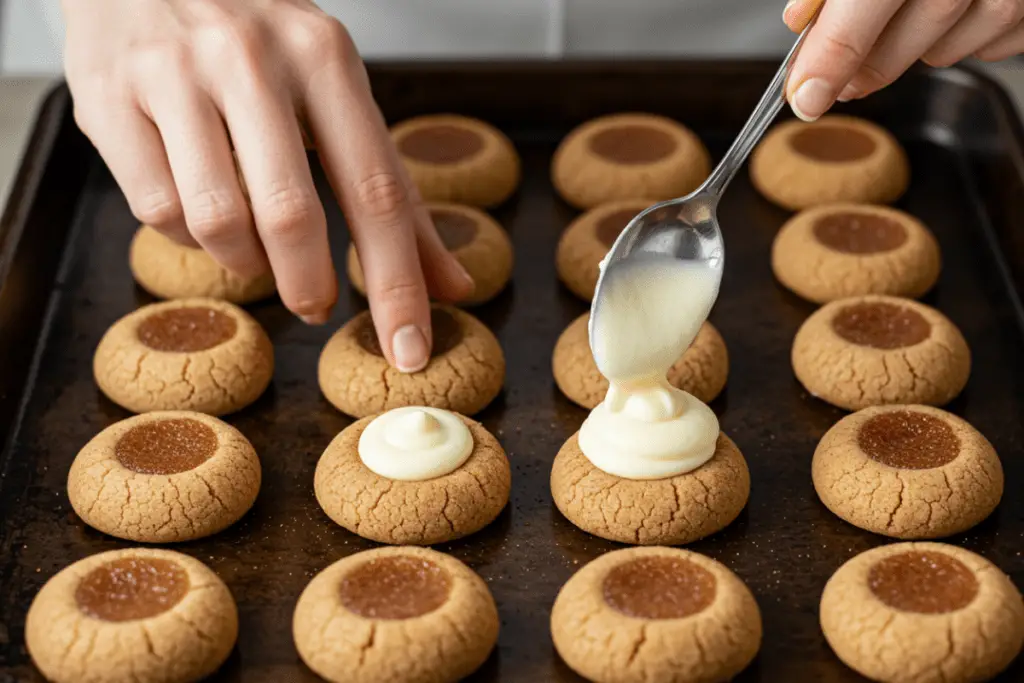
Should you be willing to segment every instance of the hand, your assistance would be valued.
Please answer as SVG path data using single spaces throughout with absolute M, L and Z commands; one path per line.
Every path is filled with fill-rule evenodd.
M 247 276 L 273 270 L 283 303 L 309 324 L 325 323 L 337 297 L 337 281 L 330 255 L 324 211 L 316 193 L 304 149 L 302 125 L 307 127 L 347 219 L 364 269 L 372 314 L 386 358 L 403 372 L 421 369 L 429 358 L 431 337 L 428 292 L 439 299 L 460 299 L 472 291 L 472 281 L 440 240 L 392 144 L 386 125 L 371 95 L 365 68 L 344 26 L 305 0 L 65 0 L 67 80 L 74 97 L 76 120 L 109 166 L 137 218 L 182 243 L 200 245 L 228 269 Z M 233 148 L 251 200 L 245 201 L 232 158 Z
M 804 120 L 813 120 L 825 113 L 835 102 L 861 98 L 890 84 L 919 59 L 933 66 L 949 66 L 971 55 L 987 61 L 997 61 L 1024 52 L 1024 0 L 827 0 L 798 55 L 787 88 L 787 95 L 795 114 Z M 802 31 L 824 0 L 794 0 L 785 8 L 784 19 L 792 31 Z

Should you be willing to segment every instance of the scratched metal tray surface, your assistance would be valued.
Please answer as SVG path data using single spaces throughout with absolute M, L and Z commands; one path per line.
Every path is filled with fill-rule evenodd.
M 563 441 L 577 429 L 586 414 L 559 394 L 552 380 L 549 357 L 558 334 L 587 307 L 557 283 L 554 264 L 555 241 L 576 213 L 556 197 L 549 179 L 549 158 L 570 127 L 596 115 L 630 109 L 667 114 L 693 127 L 719 158 L 775 69 L 768 63 L 634 63 L 617 64 L 389 64 L 370 67 L 376 96 L 389 121 L 430 112 L 452 111 L 488 119 L 511 136 L 523 158 L 524 180 L 516 196 L 492 213 L 511 233 L 517 257 L 512 284 L 498 299 L 474 312 L 499 335 L 509 363 L 505 391 L 479 418 L 505 445 L 514 468 L 511 504 L 487 530 L 443 547 L 485 577 L 503 617 L 498 648 L 472 681 L 578 681 L 551 646 L 547 615 L 559 587 L 586 562 L 618 546 L 576 530 L 555 509 L 548 491 L 549 464 Z M 68 92 L 61 86 L 46 101 L 0 231 L 0 628 L 0 681 L 40 681 L 25 650 L 23 624 L 30 601 L 46 579 L 65 566 L 92 553 L 129 545 L 90 530 L 73 515 L 65 491 L 67 470 L 78 449 L 100 430 L 129 415 L 101 396 L 91 377 L 91 354 L 107 326 L 150 299 L 133 284 L 126 255 L 136 223 L 98 156 L 74 128 Z M 813 307 L 786 292 L 773 281 L 768 256 L 771 239 L 788 214 L 759 197 L 743 172 L 720 207 L 730 263 L 712 319 L 726 338 L 732 363 L 727 391 L 712 405 L 750 463 L 753 489 L 748 507 L 728 529 L 690 547 L 724 562 L 749 584 L 762 610 L 765 632 L 761 653 L 739 681 L 861 681 L 832 654 L 818 629 L 817 602 L 829 575 L 852 555 L 888 541 L 839 521 L 818 502 L 811 484 L 810 460 L 816 441 L 843 413 L 807 396 L 794 379 L 788 361 L 791 338 Z M 990 520 L 950 542 L 983 553 L 1024 587 L 1024 426 L 1024 323 L 1018 293 L 1024 278 L 1024 144 L 1016 113 L 1000 89 L 971 70 L 919 70 L 879 96 L 845 109 L 889 127 L 907 148 L 913 168 L 913 184 L 898 205 L 925 221 L 938 236 L 946 261 L 940 284 L 926 299 L 958 323 L 973 349 L 975 364 L 968 388 L 950 407 L 989 436 L 1004 460 L 1007 496 Z M 327 443 L 350 422 L 320 396 L 316 381 L 317 356 L 330 333 L 366 304 L 343 284 L 340 303 L 327 327 L 305 328 L 276 299 L 248 307 L 274 341 L 277 367 L 271 388 L 255 405 L 227 419 L 254 443 L 264 468 L 263 487 L 253 510 L 235 526 L 211 538 L 175 547 L 204 561 L 227 582 L 238 603 L 241 621 L 238 646 L 214 680 L 276 683 L 317 680 L 296 655 L 289 627 L 297 596 L 312 576 L 338 558 L 373 546 L 333 524 L 317 507 L 312 486 L 315 463 Z M 338 264 L 348 245 L 343 220 L 318 170 Z M 1016 663 L 1000 680 L 1024 680 L 1024 664 Z

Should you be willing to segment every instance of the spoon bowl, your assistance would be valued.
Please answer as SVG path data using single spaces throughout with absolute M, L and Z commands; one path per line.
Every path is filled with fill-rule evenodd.
M 768 128 L 785 103 L 785 86 L 793 62 L 813 22 L 800 34 L 751 116 L 721 161 L 708 178 L 698 189 L 684 197 L 655 204 L 634 217 L 617 238 L 603 262 L 595 290 L 589 324 L 592 352 L 595 336 L 595 322 L 601 314 L 604 290 L 610 272 L 622 267 L 626 261 L 639 257 L 651 259 L 666 258 L 699 264 L 716 280 L 714 284 L 715 298 L 721 281 L 725 255 L 725 245 L 717 217 L 717 205 L 727 186 Z

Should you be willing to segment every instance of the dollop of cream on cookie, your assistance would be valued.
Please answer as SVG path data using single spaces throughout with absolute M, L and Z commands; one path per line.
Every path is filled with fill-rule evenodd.
M 472 434 L 463 420 L 456 413 L 429 407 L 402 407 L 384 413 L 373 419 L 362 432 L 358 444 L 358 453 L 362 462 L 372 471 L 385 478 L 404 481 L 422 481 L 446 475 L 459 468 L 471 455 L 474 445 Z
M 662 479 L 695 470 L 714 456 L 719 433 L 718 419 L 710 408 L 691 395 L 670 385 L 666 377 L 669 368 L 690 347 L 717 298 L 719 278 L 710 266 L 654 256 L 640 256 L 616 263 L 603 284 L 600 315 L 591 312 L 591 344 L 598 367 L 610 384 L 605 400 L 592 411 L 579 431 L 579 447 L 597 468 L 626 479 Z

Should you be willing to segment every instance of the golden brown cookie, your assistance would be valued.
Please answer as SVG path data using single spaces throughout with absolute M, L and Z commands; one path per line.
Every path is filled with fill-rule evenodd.
M 573 293 L 588 302 L 592 300 L 600 272 L 600 264 L 626 225 L 640 212 L 656 203 L 656 200 L 634 198 L 610 202 L 591 209 L 573 221 L 564 231 L 559 241 L 556 253 L 556 265 L 559 278 Z
M 95 379 L 102 392 L 114 402 L 135 413 L 163 410 L 188 410 L 215 415 L 231 413 L 248 406 L 264 392 L 273 375 L 274 361 L 271 342 L 258 322 L 236 305 L 212 299 L 182 299 L 145 306 L 117 321 L 103 336 L 95 353 L 93 366 Z
M 1003 471 L 997 454 L 986 438 L 963 419 L 936 408 L 916 404 L 867 408 L 842 419 L 825 434 L 814 453 L 812 475 L 815 488 L 822 502 L 834 513 L 851 524 L 875 533 L 902 539 L 938 538 L 964 532 L 987 518 L 997 506 L 1003 493 Z
M 850 296 L 880 294 L 917 298 L 929 291 L 937 281 L 941 268 L 941 257 L 937 241 L 922 223 L 908 214 L 891 208 L 860 204 L 831 204 L 805 210 L 788 221 L 775 237 L 772 254 L 772 267 L 776 277 L 785 287 L 807 300 L 823 303 Z
M 45 584 L 32 602 L 25 625 L 26 646 L 35 664 L 48 680 L 57 683 L 87 683 L 105 681 L 141 681 L 165 683 L 191 683 L 210 675 L 223 663 L 235 644 L 238 628 L 237 607 L 227 587 L 208 567 L 187 555 L 160 549 L 135 548 L 105 552 L 87 557 L 61 570 Z
M 551 475 L 551 492 L 557 507 L 568 520 L 584 531 L 609 540 L 640 545 L 679 545 L 692 542 L 725 528 L 738 516 L 747 502 L 750 490 L 750 477 L 745 459 L 734 443 L 724 434 L 720 434 L 715 455 L 698 469 L 674 477 L 658 480 L 630 480 L 609 474 L 595 467 L 579 448 L 578 434 L 574 434 L 562 447 L 554 460 Z
M 905 192 L 909 182 L 909 164 L 904 150 L 890 133 L 874 123 L 850 116 L 827 115 L 812 123 L 790 120 L 775 126 L 764 138 L 753 154 L 751 160 L 751 179 L 756 188 L 769 200 L 786 209 L 797 210 L 828 203 L 849 202 L 885 204 L 895 201 Z
M 954 546 L 937 543 L 896 543 L 868 550 L 845 563 L 828 581 L 821 599 L 820 614 L 822 631 L 831 647 L 844 663 L 872 680 L 888 683 L 961 683 L 989 681 L 1012 662 L 1024 642 L 1024 602 L 1010 579 L 992 563 L 976 554 Z
M 358 450 L 360 436 L 373 417 L 364 418 L 347 427 L 330 443 L 317 464 L 314 483 L 317 500 L 329 517 L 339 525 L 365 538 L 379 542 L 397 544 L 431 545 L 457 539 L 479 531 L 495 519 L 508 501 L 511 483 L 510 466 L 504 450 L 496 439 L 479 423 L 461 416 L 473 438 L 473 450 L 467 461 L 448 474 L 423 481 L 398 481 L 376 474 L 362 462 Z
M 747 667 L 758 653 L 762 635 L 761 613 L 747 586 L 724 565 L 700 554 L 673 547 L 628 548 L 609 552 L 578 570 L 561 589 L 552 608 L 551 627 L 555 648 L 568 666 L 591 682 L 603 683 L 648 683 L 652 681 L 728 681 Z
M 246 513 L 255 501 L 261 482 L 260 464 L 252 445 L 238 430 L 216 418 L 193 412 L 152 412 L 121 421 L 103 430 L 80 451 L 71 466 L 68 478 L 68 492 L 72 508 L 86 524 L 104 533 L 127 540 L 150 543 L 165 543 L 191 540 L 211 535 L 231 525 Z
M 504 382 L 505 370 L 504 355 L 495 336 L 476 317 L 452 307 L 435 305 L 432 309 L 433 352 L 430 361 L 423 370 L 415 373 L 403 373 L 389 366 L 382 353 L 369 312 L 363 312 L 352 319 L 333 335 L 321 353 L 319 364 L 319 383 L 324 396 L 343 413 L 359 418 L 403 406 L 429 406 L 471 415 L 481 411 L 498 395 Z
M 466 306 L 482 304 L 494 298 L 504 289 L 511 277 L 514 259 L 512 243 L 504 229 L 486 213 L 472 207 L 463 205 L 434 202 L 426 205 L 441 240 L 472 278 L 475 285 L 473 295 L 458 304 Z M 354 243 L 349 248 L 347 259 L 349 282 L 361 294 L 366 295 L 365 281 Z
M 411 178 L 425 201 L 451 202 L 480 207 L 492 207 L 508 199 L 518 186 L 520 179 L 520 159 L 510 140 L 498 129 L 482 121 L 464 116 L 446 114 L 416 117 L 402 122 L 392 128 L 392 137 Z
M 585 313 L 572 322 L 560 336 L 555 346 L 552 361 L 553 374 L 558 387 L 572 402 L 591 410 L 603 400 L 608 390 L 608 381 L 600 372 L 594 360 L 589 344 L 588 322 L 590 313 Z M 704 403 L 708 403 L 715 399 L 725 386 L 729 368 L 728 353 L 723 339 L 715 327 L 709 322 L 704 322 L 693 343 L 668 372 L 668 381 L 674 386 L 690 393 Z
M 336 562 L 315 576 L 300 596 L 293 618 L 293 635 L 300 657 L 316 674 L 333 683 L 455 683 L 481 667 L 497 642 L 500 622 L 496 606 L 485 582 L 463 563 L 446 554 L 418 547 L 385 547 L 358 553 Z
M 872 295 L 838 300 L 824 306 L 809 317 L 798 331 L 792 346 L 792 363 L 797 378 L 810 394 L 841 408 L 856 410 L 874 405 L 915 403 L 940 406 L 949 402 L 959 394 L 968 380 L 971 364 L 970 350 L 958 328 L 937 310 L 915 301 L 897 297 Z
M 604 116 L 587 122 L 574 129 L 562 142 L 554 154 L 552 165 L 552 180 L 557 190 L 566 202 L 580 209 L 588 209 L 610 201 L 649 197 L 656 200 L 665 200 L 683 196 L 697 188 L 710 174 L 710 156 L 700 139 L 686 127 L 668 118 L 649 114 L 632 113 Z
M 243 304 L 266 298 L 272 295 L 276 289 L 274 278 L 270 273 L 255 277 L 241 277 L 217 263 L 204 249 L 184 246 L 165 236 L 150 226 L 141 225 L 131 243 L 129 259 L 131 271 L 137 283 L 155 297 L 162 299 L 175 299 L 205 297 Z

